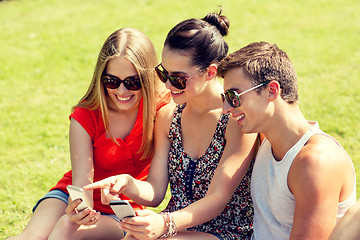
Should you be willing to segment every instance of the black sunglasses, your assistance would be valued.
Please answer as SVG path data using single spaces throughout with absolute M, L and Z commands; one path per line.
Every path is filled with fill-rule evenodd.
M 119 87 L 122 82 L 126 88 L 129 90 L 134 91 L 141 89 L 142 86 L 141 83 L 139 76 L 132 76 L 128 77 L 123 80 L 115 76 L 107 74 L 103 74 L 102 77 L 102 81 L 104 85 L 106 88 L 115 89 Z
M 186 77 L 187 76 L 169 75 L 168 73 L 162 66 L 161 64 L 160 64 L 155 67 L 155 69 L 157 74 L 162 82 L 165 83 L 166 83 L 168 79 L 172 85 L 176 88 L 182 90 L 186 88 L 186 81 L 190 79 L 198 74 L 203 71 L 203 69 L 190 76 Z M 160 68 L 161 66 L 162 70 Z
M 256 86 L 244 91 L 240 93 L 238 93 L 234 90 L 229 90 L 224 93 L 221 94 L 222 101 L 224 102 L 225 100 L 226 99 L 230 106 L 234 108 L 240 107 L 241 103 L 240 96 L 242 95 L 258 88 L 269 83 L 271 81 L 266 81 Z

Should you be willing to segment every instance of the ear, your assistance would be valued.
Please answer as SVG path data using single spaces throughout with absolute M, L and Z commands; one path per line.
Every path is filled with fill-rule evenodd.
M 280 84 L 277 80 L 273 80 L 269 83 L 268 84 L 268 89 L 269 93 L 268 91 L 269 100 L 271 101 L 275 100 L 278 96 L 280 96 L 281 91 Z
M 217 65 L 213 64 L 211 64 L 206 70 L 206 79 L 207 81 L 211 80 L 216 77 L 217 73 Z

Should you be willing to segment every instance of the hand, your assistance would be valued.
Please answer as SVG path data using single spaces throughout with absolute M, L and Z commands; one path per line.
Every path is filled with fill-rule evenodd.
M 83 189 L 89 190 L 93 189 L 97 189 L 101 188 L 101 200 L 103 204 L 109 205 L 109 202 L 113 200 L 120 200 L 119 196 L 118 195 L 123 192 L 124 188 L 128 185 L 130 176 L 126 174 L 120 174 L 122 175 L 118 175 L 106 178 L 102 180 L 88 185 L 83 187 Z
M 165 227 L 164 220 L 162 216 L 150 210 L 137 210 L 136 212 L 137 216 L 135 217 L 124 218 L 120 223 L 121 228 L 129 234 L 140 240 L 145 239 L 155 239 L 161 236 L 165 231 Z
M 360 239 L 360 232 L 359 228 L 360 218 L 360 199 L 357 203 L 350 207 L 342 219 L 340 219 L 333 231 L 329 239 L 332 240 L 351 240 Z
M 79 212 L 76 208 L 81 202 L 83 200 L 79 199 L 75 199 L 77 200 L 71 201 L 68 205 L 68 206 L 65 211 L 68 216 L 69 216 L 69 220 L 74 223 L 80 225 L 93 225 L 97 223 L 100 217 L 100 212 L 97 212 L 89 207 Z

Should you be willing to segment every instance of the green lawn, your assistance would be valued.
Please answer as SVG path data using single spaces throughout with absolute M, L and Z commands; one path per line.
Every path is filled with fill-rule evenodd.
M 287 51 L 297 70 L 299 81 L 301 108 L 308 119 L 318 121 L 323 130 L 337 138 L 353 159 L 359 179 L 360 167 L 360 135 L 358 131 L 360 119 L 360 89 L 359 85 L 360 69 L 360 49 L 358 45 L 360 38 L 360 2 L 356 0 L 340 0 L 324 1 L 303 0 L 291 1 L 286 0 L 270 1 L 254 0 L 250 1 L 234 0 L 187 0 L 179 1 L 157 0 L 106 0 L 78 1 L 66 0 L 61 1 L 49 0 L 15 0 L 11 1 L 0 1 L 0 64 L 0 161 L 2 165 L 0 177 L 0 238 L 4 239 L 20 232 L 29 220 L 32 206 L 70 167 L 68 140 L 69 113 L 71 108 L 85 92 L 89 84 L 99 49 L 108 35 L 115 30 L 122 27 L 134 27 L 140 29 L 152 39 L 160 57 L 161 46 L 168 31 L 181 20 L 193 17 L 202 18 L 206 13 L 218 10 L 218 5 L 222 5 L 224 14 L 230 18 L 230 33 L 227 38 L 231 52 L 253 41 L 265 40 L 276 43 L 281 48 Z

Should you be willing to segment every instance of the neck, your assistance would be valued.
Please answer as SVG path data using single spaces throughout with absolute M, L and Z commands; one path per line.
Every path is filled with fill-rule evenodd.
M 298 140 L 306 133 L 311 126 L 308 122 L 304 117 L 299 108 L 297 104 L 293 104 L 288 106 L 284 111 L 278 111 L 279 113 L 273 116 L 273 119 L 269 122 L 268 126 L 270 126 L 264 133 L 264 134 L 270 143 L 272 147 L 273 154 L 276 160 L 280 161 L 291 147 L 295 145 Z
M 220 95 L 222 93 L 223 89 L 222 85 L 221 85 L 217 79 L 212 79 L 214 80 L 209 81 L 199 95 L 193 98 L 186 103 L 186 108 L 195 114 L 203 114 L 215 109 L 222 108 L 222 103 Z

